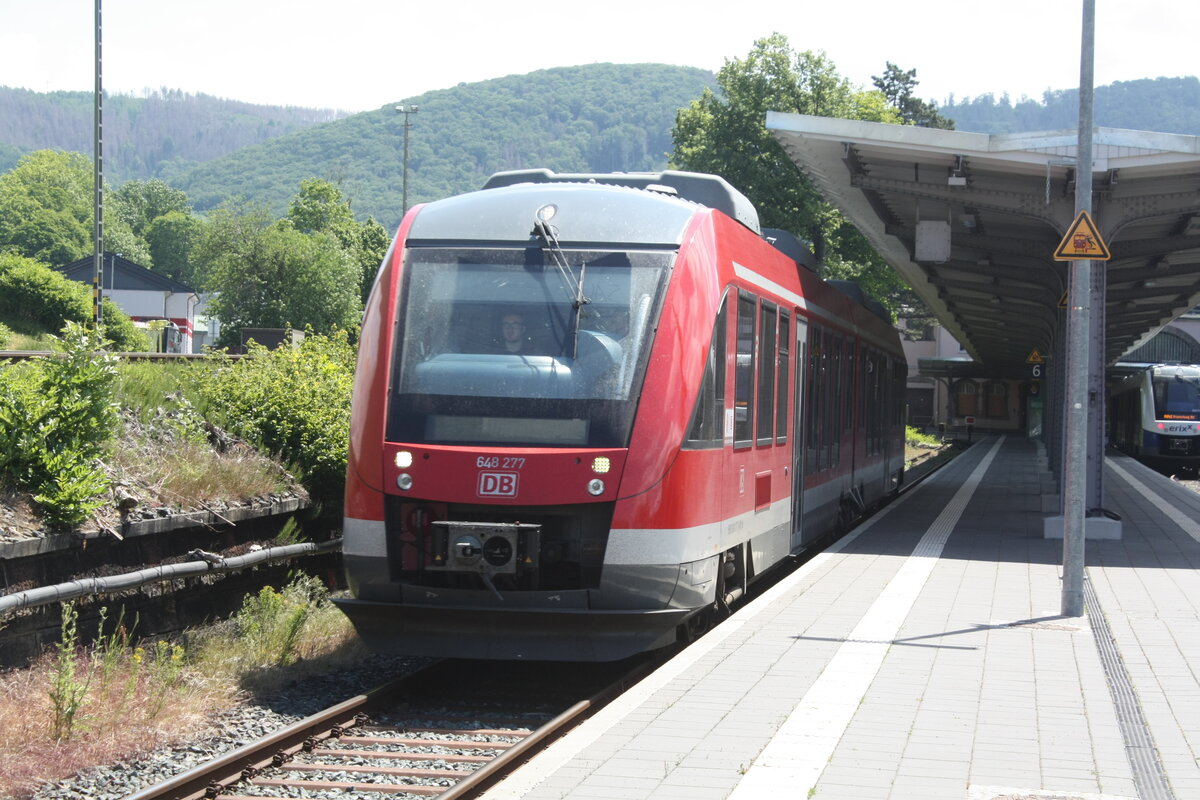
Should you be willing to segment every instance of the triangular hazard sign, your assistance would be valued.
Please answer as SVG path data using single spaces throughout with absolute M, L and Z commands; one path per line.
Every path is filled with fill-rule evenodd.
M 1111 255 L 1088 212 L 1081 211 L 1068 230 L 1054 255 L 1054 260 L 1109 260 Z
M 1026 360 L 1026 363 L 1031 364 L 1039 364 L 1044 363 L 1044 359 L 1040 352 L 1036 347 L 1030 353 Z

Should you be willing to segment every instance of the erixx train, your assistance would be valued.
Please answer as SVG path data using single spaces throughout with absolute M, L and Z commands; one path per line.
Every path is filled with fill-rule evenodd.
M 1109 404 L 1109 437 L 1113 445 L 1153 467 L 1195 473 L 1200 466 L 1200 365 L 1166 364 L 1144 365 L 1119 382 L 1111 389 Z
M 343 552 L 352 597 L 338 602 L 369 647 L 402 653 L 493 659 L 614 660 L 669 644 L 702 628 L 765 571 L 900 488 L 903 468 L 903 393 L 907 369 L 898 336 L 881 307 L 820 280 L 804 263 L 812 258 L 793 236 L 761 231 L 754 206 L 720 177 L 684 172 L 574 175 L 535 170 L 494 174 L 482 190 L 415 207 L 405 216 L 367 302 L 354 387 Z

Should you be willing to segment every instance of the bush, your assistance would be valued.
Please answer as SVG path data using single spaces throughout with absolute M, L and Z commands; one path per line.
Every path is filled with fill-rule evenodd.
M 84 284 L 70 280 L 55 270 L 35 260 L 9 253 L 0 255 L 0 313 L 12 322 L 23 321 L 32 329 L 37 328 L 53 331 L 61 330 L 66 323 L 73 322 L 85 325 L 92 323 L 93 309 L 91 289 Z M 132 320 L 106 298 L 103 302 L 104 329 L 115 349 L 123 351 L 143 351 L 149 349 L 144 335 L 133 325 Z
M 8 349 L 12 336 L 12 332 L 10 328 L 4 324 L 0 322 L 0 349 Z
M 907 425 L 905 439 L 907 444 L 913 446 L 935 448 L 941 445 L 940 440 L 935 436 L 925 434 L 920 432 L 915 428 Z
M 109 487 L 96 463 L 116 431 L 115 357 L 100 351 L 100 337 L 79 325 L 69 322 L 60 344 L 61 355 L 0 367 L 0 482 L 33 492 L 35 501 L 41 505 L 46 520 L 52 527 L 68 527 L 78 524 L 103 503 L 94 498 Z
M 277 455 L 296 469 L 313 499 L 340 506 L 344 485 L 349 434 L 350 404 L 355 355 L 346 331 L 339 331 L 330 336 L 308 335 L 298 348 L 284 347 L 270 351 L 252 342 L 248 356 L 238 361 L 224 360 L 211 379 L 202 383 L 199 391 L 209 414 L 229 431 Z M 219 362 L 225 357 L 214 356 Z

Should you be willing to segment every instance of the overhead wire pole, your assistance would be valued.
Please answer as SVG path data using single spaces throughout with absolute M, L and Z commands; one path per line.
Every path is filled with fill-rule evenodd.
M 1089 399 L 1089 374 L 1091 366 L 1089 355 L 1091 305 L 1093 299 L 1092 284 L 1092 260 L 1071 261 L 1067 320 L 1068 336 L 1067 358 L 1065 454 L 1064 473 L 1063 566 L 1061 612 L 1063 616 L 1076 617 L 1083 615 L 1083 579 L 1088 465 Z M 1083 212 L 1090 215 L 1092 202 L 1094 40 L 1095 0 L 1083 0 L 1076 179 L 1076 216 Z
M 102 80 L 102 49 L 101 0 L 95 0 L 95 80 L 94 103 L 94 235 L 93 318 L 94 326 L 98 331 L 102 323 L 103 241 L 103 149 L 102 125 L 103 107 Z
M 403 130 L 403 162 L 402 185 L 402 217 L 408 212 L 408 173 L 409 147 L 410 115 L 418 112 L 418 107 L 411 105 L 400 105 L 395 107 L 396 111 L 404 115 Z

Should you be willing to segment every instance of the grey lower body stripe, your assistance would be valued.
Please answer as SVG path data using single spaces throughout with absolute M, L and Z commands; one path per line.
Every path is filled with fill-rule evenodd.
M 1175 800 L 1129 675 L 1121 658 L 1090 580 L 1084 580 L 1084 597 L 1087 613 L 1113 700 L 1135 786 L 1140 800 Z

